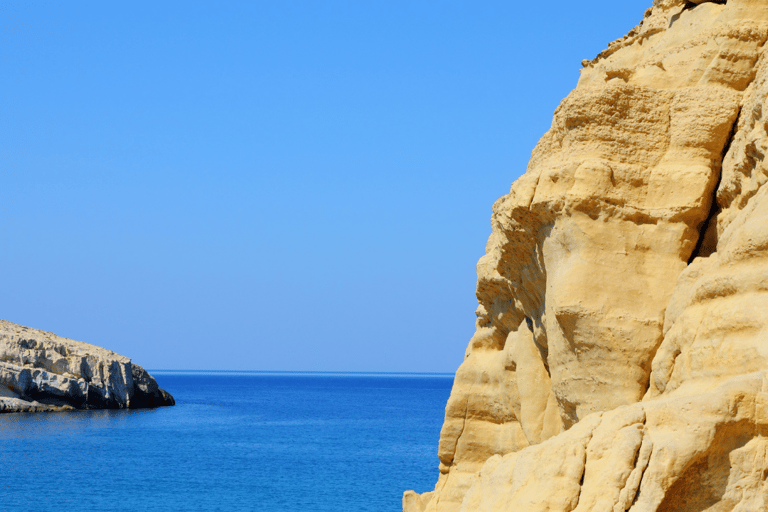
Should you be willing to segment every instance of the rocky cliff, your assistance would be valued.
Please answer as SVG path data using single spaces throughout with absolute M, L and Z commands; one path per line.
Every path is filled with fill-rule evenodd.
M 527 171 L 493 207 L 492 232 L 478 267 L 476 330 L 457 374 L 447 407 L 438 450 L 440 475 L 433 493 L 404 493 L 405 512 L 536 511 L 556 512 L 768 511 L 768 185 L 768 113 L 762 112 L 768 92 L 768 0 L 655 0 L 639 25 L 584 66 L 577 87 L 557 108 L 551 127 L 533 151 Z
M 159 388 L 156 380 L 141 367 L 132 363 L 129 359 L 113 352 L 93 345 L 60 337 L 52 333 L 24 327 L 0 319 L 0 412 L 32 412 L 79 409 L 138 408 L 174 405 L 174 399 L 170 394 Z

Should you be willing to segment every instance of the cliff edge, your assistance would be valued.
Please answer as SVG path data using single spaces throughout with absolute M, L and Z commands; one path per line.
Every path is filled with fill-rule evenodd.
M 0 319 L 0 412 L 32 412 L 86 409 L 142 408 L 174 405 L 175 401 L 170 394 L 159 388 L 154 378 L 141 367 L 132 363 L 130 359 L 100 347 L 60 337 L 52 333 L 18 325 Z
M 434 491 L 420 495 L 408 490 L 403 497 L 404 512 L 545 511 L 557 512 L 768 511 L 768 185 L 768 113 L 762 111 L 768 92 L 768 2 L 764 0 L 655 0 L 640 24 L 591 61 L 584 61 L 578 85 L 557 107 L 551 127 L 533 151 L 527 171 L 493 207 L 492 232 L 478 267 L 476 329 L 454 381 L 438 448 L 440 474 Z

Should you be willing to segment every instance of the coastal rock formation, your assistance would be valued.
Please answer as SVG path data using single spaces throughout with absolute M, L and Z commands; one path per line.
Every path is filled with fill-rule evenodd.
M 584 66 L 577 87 L 558 106 L 551 127 L 533 151 L 527 171 L 493 207 L 492 232 L 478 268 L 476 331 L 457 374 L 448 404 L 438 450 L 440 475 L 434 491 L 424 494 L 404 493 L 404 512 L 539 511 L 768 511 L 768 186 L 768 119 L 762 110 L 768 96 L 768 3 L 764 0 L 656 0 L 639 25 Z
M 138 408 L 174 405 L 174 399 L 170 394 L 159 388 L 155 379 L 141 367 L 132 363 L 130 359 L 105 349 L 93 345 L 60 337 L 52 333 L 17 325 L 0 319 L 0 412 L 32 412 L 81 409 L 128 408 Z

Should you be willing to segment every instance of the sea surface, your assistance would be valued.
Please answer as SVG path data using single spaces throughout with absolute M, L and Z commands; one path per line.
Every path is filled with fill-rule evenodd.
M 86 411 L 62 413 L 0 414 L 0 511 L 50 510 L 60 512 L 88 510 L 111 511 L 249 511 L 279 512 L 348 511 L 400 512 L 403 490 L 430 491 L 438 477 L 437 443 L 453 376 L 438 374 L 340 374 L 188 373 L 151 371 L 162 387 L 175 397 L 177 406 L 150 410 Z

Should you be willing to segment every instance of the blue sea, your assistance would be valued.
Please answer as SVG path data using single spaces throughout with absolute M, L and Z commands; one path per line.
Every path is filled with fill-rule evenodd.
M 0 511 L 56 510 L 61 512 L 87 510 L 114 511 L 151 511 L 400 512 L 403 490 L 429 491 L 433 488 L 438 476 L 437 444 L 453 375 L 359 374 L 187 373 L 152 371 L 161 386 L 175 397 L 177 406 L 148 410 L 86 411 L 66 413 L 0 414 Z

